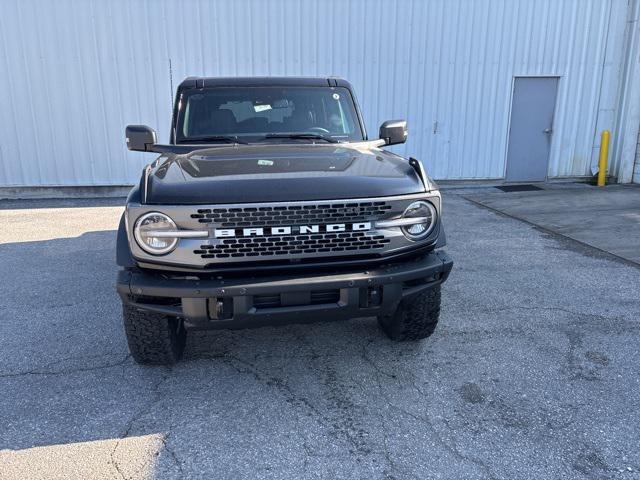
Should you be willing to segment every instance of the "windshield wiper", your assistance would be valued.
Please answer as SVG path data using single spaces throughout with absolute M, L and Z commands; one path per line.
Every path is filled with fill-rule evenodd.
M 209 135 L 211 136 L 188 137 L 183 140 L 186 142 L 222 142 L 242 144 L 248 144 L 248 142 L 240 140 L 236 137 L 232 136 L 218 135 Z
M 338 140 L 326 135 L 315 133 L 272 133 L 264 136 L 265 139 L 276 138 L 306 139 L 315 139 L 322 140 L 326 141 L 330 143 L 339 143 Z

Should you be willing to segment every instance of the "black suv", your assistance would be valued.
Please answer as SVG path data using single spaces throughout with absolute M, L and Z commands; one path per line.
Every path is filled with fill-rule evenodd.
M 440 310 L 440 288 L 452 268 L 452 261 L 440 248 L 445 245 L 440 193 L 418 159 L 405 159 L 380 147 L 406 142 L 406 121 L 387 121 L 380 126 L 379 139 L 369 140 L 351 85 L 339 78 L 190 78 L 178 85 L 169 144 L 157 144 L 155 131 L 145 126 L 127 126 L 126 139 L 129 150 L 160 153 L 159 157 L 144 169 L 139 184 L 131 190 L 118 232 L 117 247 L 118 278 L 117 289 L 123 303 L 124 326 L 133 358 L 143 364 L 168 364 L 180 359 L 189 328 L 244 328 L 273 324 L 376 316 L 386 335 L 395 340 L 415 340 L 427 337 L 435 330 Z

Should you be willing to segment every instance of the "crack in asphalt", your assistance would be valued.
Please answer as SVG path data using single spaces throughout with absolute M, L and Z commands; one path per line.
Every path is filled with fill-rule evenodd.
M 110 463 L 115 469 L 119 476 L 124 480 L 134 477 L 138 470 L 129 476 L 125 475 L 115 455 L 123 439 L 128 438 L 134 425 L 141 419 L 148 414 L 152 407 L 164 398 L 159 391 L 161 385 L 170 378 L 171 368 L 167 368 L 168 372 L 159 379 L 150 389 L 153 398 L 148 402 L 133 415 L 125 425 L 124 431 L 117 440 L 110 454 Z M 172 451 L 166 448 L 166 440 L 165 435 L 161 435 L 161 440 L 163 447 L 175 461 L 182 474 L 182 468 L 181 463 Z
M 628 317 L 621 315 L 615 315 L 609 316 L 591 312 L 574 310 L 556 306 L 545 307 L 543 306 L 535 306 L 507 305 L 500 307 L 486 307 L 480 304 L 473 304 L 471 305 L 466 305 L 464 309 L 460 310 L 471 311 L 475 313 L 490 313 L 504 312 L 514 310 L 539 311 L 560 311 L 572 315 L 582 317 L 586 316 L 598 318 L 604 321 L 628 321 Z M 631 325 L 640 331 L 640 325 L 634 323 Z M 633 314 L 628 316 L 633 319 Z
M 385 416 L 378 410 L 377 414 L 381 423 L 383 438 L 384 455 L 388 470 L 384 470 L 385 478 L 392 480 L 396 478 L 394 474 L 398 472 L 398 467 L 392 456 L 389 448 L 388 433 L 388 425 Z M 367 347 L 370 345 L 371 341 L 362 345 L 361 358 L 374 369 L 375 378 L 376 384 L 379 394 L 389 402 L 387 396 L 383 390 L 380 375 L 383 375 L 389 378 L 396 379 L 396 376 L 383 371 L 367 354 Z
M 114 356 L 111 354 L 105 354 L 105 355 L 82 357 L 72 357 L 65 359 L 58 360 L 46 365 L 42 371 L 37 369 L 18 372 L 12 372 L 0 373 L 0 379 L 5 378 L 12 378 L 32 375 L 41 376 L 51 376 L 68 375 L 81 372 L 86 372 L 112 368 L 124 365 L 132 355 L 126 354 L 122 359 L 117 361 L 99 365 L 78 367 L 69 368 L 56 371 L 56 370 L 47 371 L 46 368 L 71 360 L 81 360 L 85 358 L 97 358 L 105 356 Z
M 352 410 L 355 405 L 347 398 L 343 389 L 336 385 L 337 381 L 336 371 L 331 371 L 328 365 L 314 367 L 314 370 L 328 372 L 323 383 L 329 390 L 329 395 L 325 398 L 334 406 L 325 412 L 319 409 L 306 398 L 297 394 L 282 378 L 266 373 L 260 369 L 251 361 L 231 354 L 217 358 L 240 373 L 251 375 L 254 379 L 269 386 L 273 387 L 285 396 L 285 401 L 295 407 L 302 407 L 308 410 L 319 425 L 333 432 L 337 437 L 341 438 L 353 447 L 352 453 L 357 452 L 364 455 L 368 455 L 377 452 L 367 447 L 368 443 L 364 438 L 366 433 L 351 416 L 346 414 Z M 308 467 L 308 457 L 326 457 L 315 453 L 302 437 L 302 447 L 305 452 L 305 458 L 303 464 L 304 468 Z M 331 415 L 331 411 L 335 413 L 341 421 L 336 421 Z M 310 358 L 318 360 L 321 356 L 312 354 Z
M 219 360 L 239 373 L 249 375 L 259 382 L 274 388 L 284 396 L 286 402 L 295 407 L 300 406 L 305 408 L 313 414 L 313 418 L 321 425 L 327 428 L 330 426 L 322 412 L 313 405 L 307 398 L 297 395 L 283 379 L 269 374 L 261 370 L 253 363 L 236 355 L 227 353 L 226 355 L 212 357 Z M 316 456 L 304 437 L 302 437 L 301 445 L 305 453 L 305 457 L 303 460 L 303 468 L 305 472 L 308 470 L 308 459 L 313 456 Z M 300 425 L 298 417 L 295 424 Z
M 441 445 L 455 457 L 462 461 L 471 463 L 477 466 L 484 471 L 488 478 L 492 480 L 498 480 L 498 477 L 494 474 L 486 463 L 479 459 L 462 453 L 454 441 L 449 442 L 445 441 L 440 432 L 435 427 L 429 417 L 424 417 L 409 411 L 395 404 L 390 404 L 390 407 L 395 409 L 404 414 L 420 422 L 428 428 L 432 433 L 437 441 Z M 444 418 L 443 421 L 447 426 L 447 430 L 453 431 Z
M 161 441 L 163 445 L 163 449 L 168 452 L 173 462 L 177 467 L 179 471 L 179 478 L 184 478 L 183 462 L 178 456 L 176 452 L 168 446 L 170 436 L 172 435 L 174 426 L 170 425 L 167 431 L 166 435 L 161 435 Z
M 448 451 L 461 461 L 465 461 L 476 465 L 482 469 L 490 479 L 497 480 L 497 478 L 492 472 L 488 465 L 476 458 L 461 453 L 454 440 L 450 443 L 446 442 L 431 420 L 427 417 L 423 417 L 413 413 L 393 403 L 382 387 L 382 383 L 380 380 L 380 374 L 394 380 L 398 380 L 398 376 L 385 371 L 367 354 L 367 344 L 363 344 L 362 357 L 375 371 L 378 390 L 390 408 L 393 408 L 408 416 L 417 420 L 426 425 L 432 433 L 437 442 L 441 445 Z M 424 396 L 422 390 L 417 386 L 415 377 L 411 372 L 407 372 L 413 377 L 408 383 L 417 391 L 420 396 Z M 383 424 L 383 432 L 386 434 L 387 430 L 385 418 L 380 413 L 380 418 Z M 388 461 L 395 467 L 394 461 L 388 456 Z M 447 430 L 452 433 L 453 431 L 447 423 Z M 385 446 L 386 444 L 386 436 L 385 437 Z
M 496 312 L 520 309 L 525 310 L 561 311 L 568 314 L 582 317 L 587 316 L 609 321 L 614 320 L 622 320 L 626 321 L 625 317 L 620 315 L 612 316 L 608 316 L 591 312 L 587 312 L 568 309 L 563 307 L 551 306 L 553 307 L 533 306 L 519 306 L 509 306 L 487 309 L 488 312 Z

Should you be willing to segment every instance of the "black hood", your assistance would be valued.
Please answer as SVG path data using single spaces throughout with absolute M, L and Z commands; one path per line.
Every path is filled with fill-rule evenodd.
M 222 146 L 199 150 L 186 154 L 165 154 L 159 158 L 155 168 L 151 170 L 147 183 L 146 203 L 165 204 L 210 204 L 321 200 L 391 196 L 418 193 L 424 190 L 422 182 L 407 160 L 395 154 L 361 144 L 320 145 L 316 144 L 266 145 L 252 145 Z

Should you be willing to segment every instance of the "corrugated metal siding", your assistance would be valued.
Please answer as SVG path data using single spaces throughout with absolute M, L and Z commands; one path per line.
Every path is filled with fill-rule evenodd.
M 550 177 L 588 175 L 597 151 L 598 129 L 612 128 L 627 0 L 528 0 L 338 1 L 252 0 L 238 1 L 4 0 L 0 4 L 0 102 L 0 185 L 107 185 L 133 183 L 149 156 L 127 152 L 124 145 L 124 125 L 139 122 L 156 128 L 163 142 L 168 138 L 172 88 L 187 75 L 338 75 L 349 79 L 356 88 L 370 135 L 375 136 L 382 120 L 405 117 L 409 121 L 410 141 L 393 150 L 423 159 L 433 177 L 444 179 L 504 177 L 512 81 L 515 75 L 561 76 L 549 172 Z
M 635 183 L 640 183 L 640 132 L 639 134 L 637 144 L 634 170 L 633 181 Z

